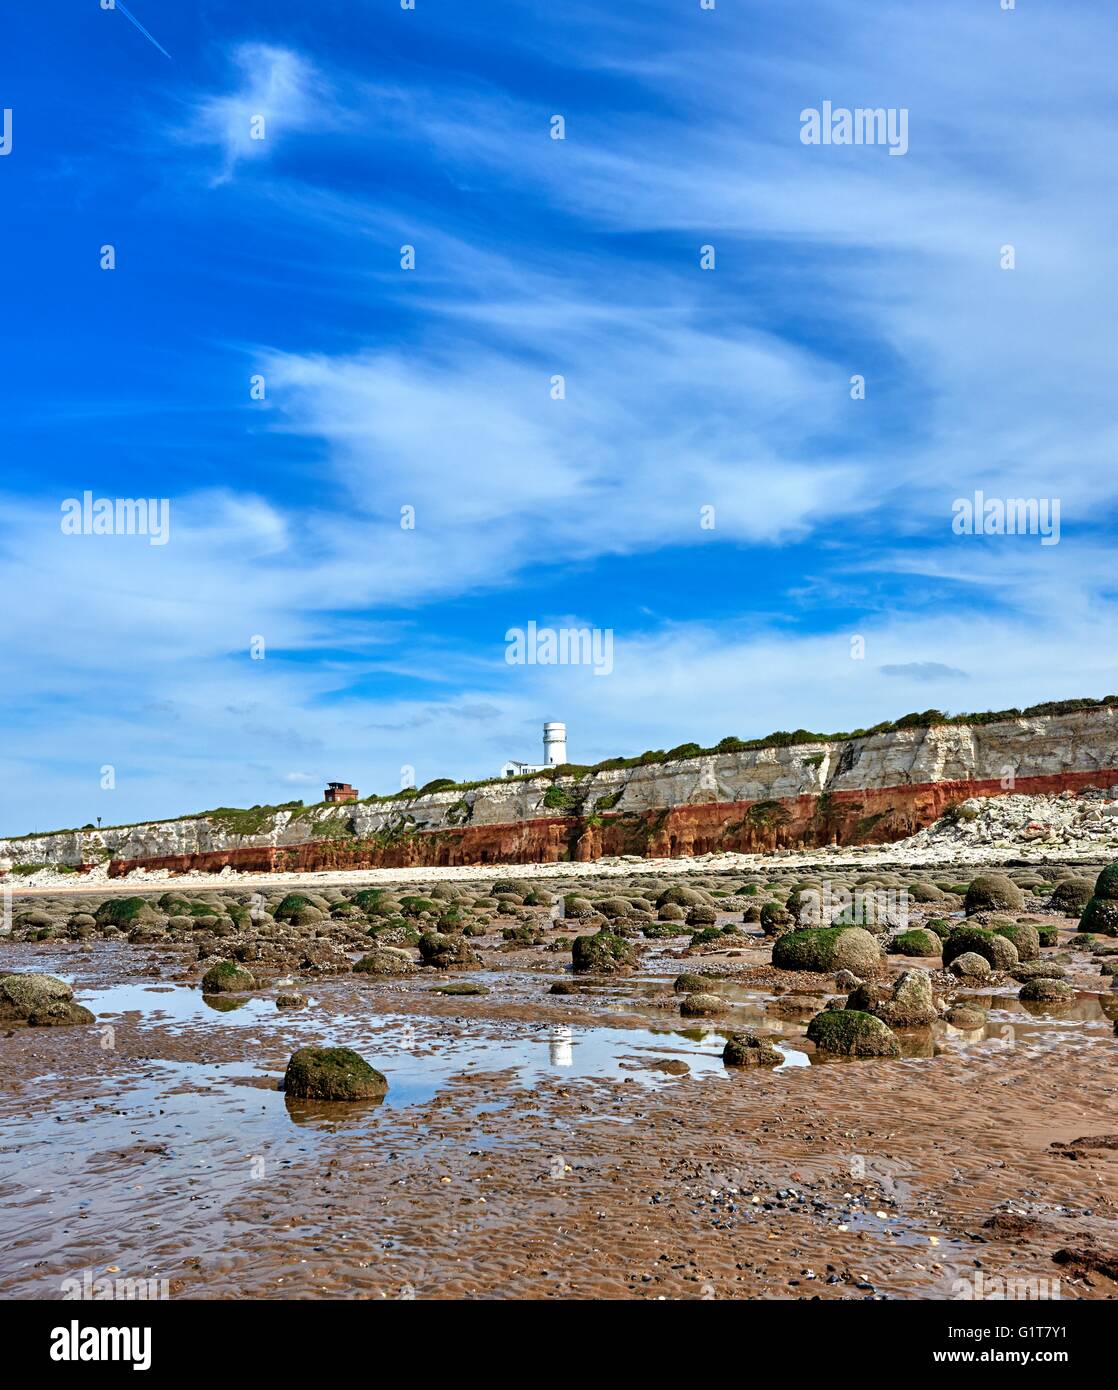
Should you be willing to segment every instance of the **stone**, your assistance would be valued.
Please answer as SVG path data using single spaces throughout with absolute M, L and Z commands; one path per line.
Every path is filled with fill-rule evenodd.
M 1041 1002 L 1069 1002 L 1075 999 L 1075 990 L 1064 980 L 1044 978 L 1035 978 L 1022 985 L 1018 996 L 1022 1001 Z
M 978 876 L 969 884 L 964 905 L 964 911 L 968 917 L 977 912 L 998 909 L 1022 910 L 1024 906 L 1024 898 L 1019 888 L 1005 875 L 993 873 Z
M 604 929 L 592 935 L 582 935 L 575 937 L 572 943 L 572 960 L 575 973 L 584 974 L 629 974 L 637 965 L 637 954 L 635 948 L 625 939 Z
M 53 976 L 34 972 L 0 975 L 0 1023 L 23 1023 L 29 1026 L 67 1026 L 95 1023 L 95 1016 L 87 1009 L 75 1003 L 71 986 Z
M 868 1013 L 846 1009 L 824 1011 L 811 1020 L 807 1030 L 807 1036 L 820 1052 L 847 1056 L 896 1058 L 900 1056 L 899 1044 L 891 1030 L 879 1019 Z
M 840 969 L 847 969 L 861 978 L 876 974 L 881 964 L 881 950 L 875 938 L 861 927 L 828 927 L 793 930 L 778 937 L 773 946 L 772 963 L 775 968 L 790 970 L 808 970 L 820 973 L 833 973 Z
M 954 1005 L 945 1016 L 945 1021 L 955 1027 L 966 1030 L 975 1030 L 985 1026 L 987 1019 L 986 1013 L 983 1009 L 962 1005 Z
M 469 946 L 467 938 L 459 934 L 446 934 L 435 932 L 422 932 L 417 945 L 424 965 L 438 969 L 467 969 L 481 965 L 481 957 Z
M 762 1066 L 780 1066 L 786 1059 L 770 1042 L 759 1038 L 751 1032 L 746 1031 L 732 1034 L 725 1045 L 722 1056 L 724 1065 L 737 1067 Z
M 717 995 L 709 993 L 698 993 L 685 996 L 680 1004 L 680 1015 L 687 1017 L 704 1017 L 715 1016 L 726 1012 L 728 1008 L 726 1001 Z
M 295 1052 L 290 1059 L 286 1070 L 282 1088 L 290 1098 L 329 1101 L 351 1101 L 383 1098 L 388 1089 L 387 1079 L 355 1052 L 344 1048 L 318 1048 L 306 1047 Z
M 388 977 L 409 975 L 417 972 L 419 968 L 409 954 L 401 949 L 379 945 L 361 958 L 353 967 L 355 972 Z
M 211 967 L 204 975 L 201 983 L 203 992 L 208 994 L 231 993 L 243 993 L 256 989 L 256 982 L 252 973 L 243 966 L 233 961 L 223 960 Z
M 991 973 L 991 967 L 985 957 L 974 952 L 968 951 L 954 958 L 950 963 L 948 967 L 951 973 L 961 978 L 984 978 Z
M 889 953 L 920 957 L 940 956 L 941 941 L 936 933 L 924 928 L 914 928 L 893 937 L 887 948 Z

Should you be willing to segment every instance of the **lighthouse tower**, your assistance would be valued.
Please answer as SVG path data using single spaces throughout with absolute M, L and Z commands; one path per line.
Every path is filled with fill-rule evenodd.
M 565 723 L 557 722 L 549 722 L 544 725 L 543 735 L 545 766 L 558 766 L 567 762 L 566 730 Z

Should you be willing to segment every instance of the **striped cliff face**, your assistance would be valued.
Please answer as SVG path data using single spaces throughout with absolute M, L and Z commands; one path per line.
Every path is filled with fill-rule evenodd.
M 907 837 L 935 821 L 948 807 L 971 797 L 1064 792 L 1118 784 L 1118 713 L 1106 707 L 1072 714 L 1023 718 L 982 725 L 950 725 L 890 732 L 849 740 L 745 750 L 564 778 L 496 782 L 466 791 L 454 788 L 411 799 L 279 811 L 245 834 L 207 817 L 0 842 L 0 858 L 19 863 L 110 864 L 112 874 L 138 867 L 211 870 L 226 867 L 255 871 L 591 860 L 606 855 L 677 856 L 723 850 L 757 851 L 838 844 L 886 843 Z

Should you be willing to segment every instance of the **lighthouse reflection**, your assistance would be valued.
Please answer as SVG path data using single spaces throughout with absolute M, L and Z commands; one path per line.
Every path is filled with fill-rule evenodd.
M 573 1066 L 573 1038 L 571 1028 L 565 1025 L 556 1025 L 551 1032 L 549 1040 L 549 1059 L 552 1066 L 563 1068 Z

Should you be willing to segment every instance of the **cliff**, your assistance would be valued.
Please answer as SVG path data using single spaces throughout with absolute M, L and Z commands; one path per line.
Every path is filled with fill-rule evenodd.
M 224 812 L 163 822 L 0 840 L 0 867 L 50 864 L 87 867 L 107 860 L 114 875 L 134 868 L 284 870 L 598 859 L 603 854 L 670 856 L 726 849 L 752 851 L 830 844 L 883 843 L 906 837 L 931 824 L 951 805 L 974 796 L 1071 791 L 1118 784 L 1118 709 L 1108 706 L 1070 713 L 898 730 L 853 738 L 707 754 L 677 761 L 588 772 L 584 776 L 505 781 L 378 802 L 279 809 L 268 813 Z

